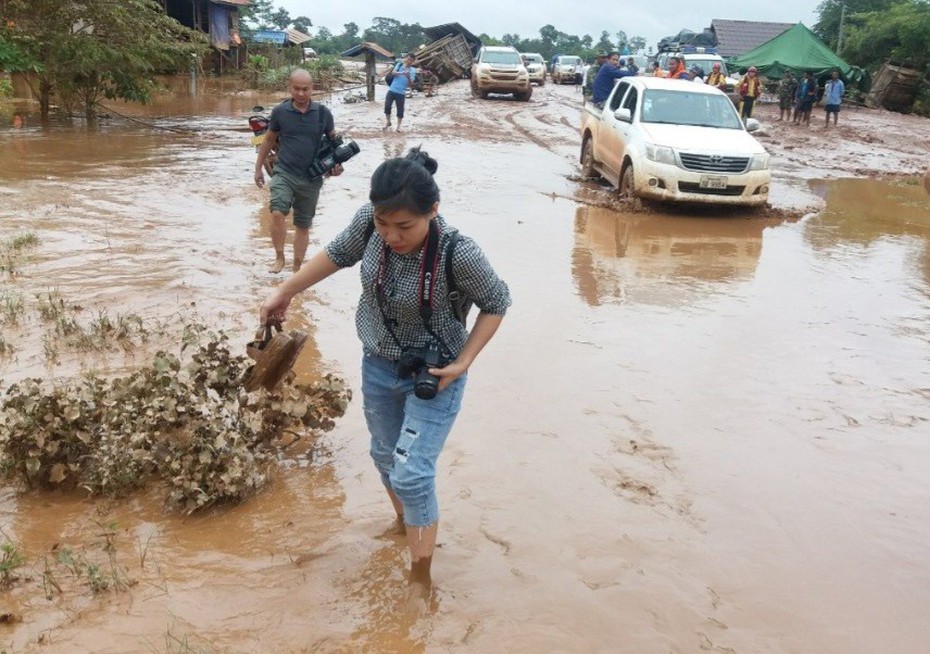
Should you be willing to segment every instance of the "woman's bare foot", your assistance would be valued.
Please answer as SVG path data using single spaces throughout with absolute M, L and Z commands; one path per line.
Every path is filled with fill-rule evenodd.
M 390 538 L 401 538 L 406 536 L 406 527 L 403 521 L 403 515 L 395 517 L 392 523 L 381 533 L 377 536 L 379 539 Z
M 429 607 L 432 589 L 430 570 L 432 556 L 427 556 L 412 563 L 409 579 L 408 591 L 404 609 L 409 613 L 416 614 L 425 613 Z
M 276 257 L 275 263 L 269 268 L 269 273 L 277 274 L 281 272 L 284 268 L 286 264 L 284 257 L 281 255 Z

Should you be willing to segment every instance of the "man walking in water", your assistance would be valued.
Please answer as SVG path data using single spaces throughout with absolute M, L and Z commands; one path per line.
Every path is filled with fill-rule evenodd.
M 293 207 L 294 241 L 293 271 L 297 273 L 303 262 L 309 242 L 309 229 L 314 217 L 323 178 L 310 179 L 309 169 L 315 160 L 323 135 L 335 137 L 333 115 L 327 107 L 312 101 L 312 78 L 307 70 L 298 67 L 289 76 L 289 91 L 291 98 L 274 107 L 270 116 L 269 126 L 257 156 L 254 175 L 255 184 L 260 188 L 265 184 L 263 164 L 268 154 L 277 146 L 277 159 L 270 183 L 271 237 L 275 252 L 275 262 L 269 272 L 280 273 L 286 265 L 284 253 L 287 229 L 285 219 Z M 341 165 L 337 165 L 330 174 L 339 175 L 343 170 Z

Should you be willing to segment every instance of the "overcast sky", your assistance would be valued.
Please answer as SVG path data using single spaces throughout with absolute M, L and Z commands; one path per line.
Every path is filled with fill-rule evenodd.
M 275 0 L 274 5 L 286 8 L 293 17 L 304 15 L 312 19 L 314 30 L 324 25 L 335 34 L 342 33 L 346 22 L 356 22 L 361 31 L 370 26 L 374 17 L 394 18 L 403 23 L 418 23 L 424 27 L 457 21 L 476 35 L 483 33 L 499 38 L 506 33 L 514 33 L 523 38 L 539 37 L 539 28 L 549 23 L 562 32 L 581 36 L 589 34 L 597 41 L 602 30 L 606 30 L 612 35 L 622 29 L 629 36 L 643 36 L 654 49 L 658 40 L 686 28 L 697 31 L 709 26 L 712 18 L 782 22 L 801 22 L 812 28 L 816 20 L 815 10 L 820 0 L 784 0 L 766 3 L 730 0 L 696 2 L 683 0 L 628 2 L 583 3 L 569 0 L 473 0 L 432 2 L 415 0 Z

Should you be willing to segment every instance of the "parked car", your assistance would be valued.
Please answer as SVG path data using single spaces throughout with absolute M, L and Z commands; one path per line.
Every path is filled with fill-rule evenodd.
M 759 128 L 759 122 L 749 118 L 745 126 L 727 96 L 716 87 L 660 78 L 638 76 L 619 79 L 602 108 L 587 102 L 582 114 L 581 164 L 583 176 L 590 177 L 603 176 L 625 196 L 694 203 L 758 206 L 767 203 L 770 182 L 769 157 L 762 145 L 749 133 Z
M 487 98 L 490 93 L 513 94 L 514 98 L 521 101 L 528 101 L 533 93 L 528 72 L 515 48 L 507 46 L 483 46 L 479 50 L 471 69 L 471 92 L 476 97 Z
M 530 83 L 536 82 L 539 86 L 544 86 L 547 72 L 545 62 L 541 54 L 537 53 L 521 53 L 520 55 L 523 62 L 526 67 L 529 74 Z
M 571 55 L 562 55 L 555 58 L 552 68 L 551 75 L 553 83 L 562 84 L 574 84 L 581 83 L 576 72 L 576 68 L 584 65 L 580 57 Z

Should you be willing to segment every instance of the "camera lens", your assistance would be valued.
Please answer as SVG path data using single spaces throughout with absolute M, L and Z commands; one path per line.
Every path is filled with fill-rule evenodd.
M 414 393 L 417 398 L 427 400 L 435 398 L 438 392 L 439 378 L 430 374 L 425 368 L 416 375 L 414 382 Z

